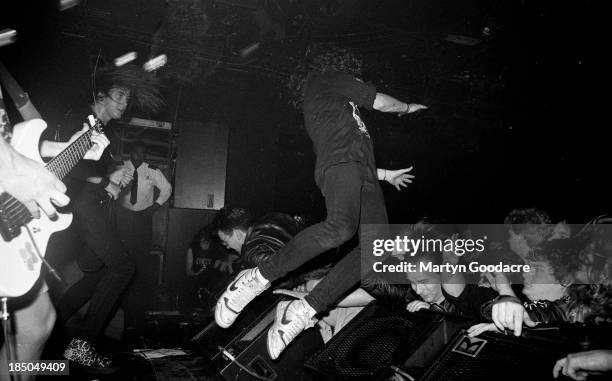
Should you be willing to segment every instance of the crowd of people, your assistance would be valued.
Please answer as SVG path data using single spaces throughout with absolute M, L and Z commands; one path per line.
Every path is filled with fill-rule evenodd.
M 517 209 L 506 217 L 506 239 L 487 246 L 487 252 L 503 252 L 506 260 L 530 265 L 533 271 L 521 274 L 488 273 L 480 274 L 418 272 L 407 274 L 402 285 L 362 276 L 362 267 L 375 258 L 362 255 L 360 243 L 345 251 L 337 249 L 356 235 L 364 225 L 375 226 L 377 236 L 387 236 L 388 218 L 380 181 L 386 181 L 399 190 L 413 182 L 412 167 L 395 170 L 376 168 L 372 140 L 358 109 L 362 108 L 402 116 L 428 109 L 422 104 L 404 102 L 376 90 L 373 84 L 363 82 L 349 66 L 339 70 L 311 70 L 302 85 L 304 123 L 316 153 L 315 180 L 325 199 L 326 220 L 307 226 L 284 213 L 271 213 L 255 220 L 246 209 L 227 206 L 218 212 L 212 224 L 200 230 L 187 251 L 185 275 L 194 278 L 203 304 L 214 305 L 214 319 L 221 328 L 229 328 L 249 303 L 268 289 L 290 296 L 277 304 L 274 322 L 266 334 L 269 358 L 277 360 L 303 331 L 317 324 L 326 342 L 372 301 L 399 304 L 410 312 L 426 309 L 468 317 L 476 323 L 467 331 L 474 337 L 486 331 L 510 332 L 519 337 L 525 327 L 571 323 L 607 324 L 612 318 L 612 289 L 609 282 L 611 241 L 597 223 L 576 231 L 564 223 L 553 225 L 547 214 L 536 209 Z M 70 207 L 75 219 L 70 233 L 83 244 L 78 261 L 84 276 L 63 293 L 53 307 L 42 281 L 30 302 L 13 310 L 13 316 L 21 327 L 5 346 L 15 341 L 20 362 L 38 359 L 56 316 L 63 327 L 87 301 L 90 305 L 83 319 L 66 330 L 65 358 L 80 366 L 112 369 L 112 359 L 97 352 L 94 344 L 117 307 L 137 303 L 139 289 L 147 287 L 137 282 L 142 258 L 150 250 L 151 215 L 170 198 L 172 187 L 160 171 L 145 162 L 145 146 L 134 143 L 129 161 L 117 162 L 109 154 L 107 137 L 95 133 L 91 139 L 94 145 L 68 177 L 65 185 L 39 164 L 16 152 L 4 139 L 0 139 L 0 186 L 37 214 L 39 206 L 50 217 L 56 213 L 54 205 Z M 92 103 L 71 113 L 75 121 L 64 124 L 80 128 L 87 115 L 92 114 L 105 125 L 121 117 L 133 103 L 155 111 L 162 103 L 155 80 L 142 70 L 127 65 L 97 71 Z M 569 355 L 559 360 L 552 371 L 577 379 L 612 368 L 612 356 L 609 348 Z M 467 259 L 443 250 L 409 258 L 414 263 L 457 264 Z M 64 130 L 68 143 L 60 143 L 44 137 L 40 146 L 42 157 L 53 157 L 83 132 Z M 436 226 L 424 221 L 402 234 L 426 237 Z M 110 198 L 119 200 L 118 224 L 109 220 L 105 202 Z M 335 249 L 334 260 L 328 263 L 319 260 Z M 392 260 L 403 253 L 397 252 L 383 259 Z

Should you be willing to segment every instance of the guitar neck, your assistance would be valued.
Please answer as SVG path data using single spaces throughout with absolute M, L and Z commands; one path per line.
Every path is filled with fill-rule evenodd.
M 73 142 L 55 157 L 45 166 L 48 170 L 54 174 L 58 179 L 62 180 L 84 156 L 87 151 L 91 148 L 93 144 L 91 141 L 92 130 L 91 129 L 81 135 L 78 139 Z

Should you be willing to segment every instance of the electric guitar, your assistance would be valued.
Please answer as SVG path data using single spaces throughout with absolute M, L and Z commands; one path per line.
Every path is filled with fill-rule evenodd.
M 0 297 L 18 297 L 29 291 L 38 279 L 49 239 L 53 233 L 66 229 L 72 221 L 72 214 L 57 213 L 58 219 L 52 220 L 41 210 L 39 219 L 34 219 L 24 205 L 0 188 L 0 233 L 2 237 L 0 241 Z M 54 158 L 46 164 L 45 168 L 51 172 L 59 179 L 63 179 L 93 145 L 91 141 L 92 130 L 103 134 L 101 121 L 89 116 L 90 129 L 86 131 Z M 46 123 L 40 119 L 32 119 L 14 126 L 11 144 L 14 149 L 23 155 L 44 165 L 39 153 L 39 142 L 41 134 L 46 128 Z

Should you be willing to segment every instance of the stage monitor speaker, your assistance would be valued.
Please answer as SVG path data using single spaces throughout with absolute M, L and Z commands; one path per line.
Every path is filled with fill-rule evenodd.
M 219 209 L 223 207 L 225 202 L 226 172 L 228 148 L 228 128 L 225 124 L 213 123 L 186 122 L 180 124 L 179 135 L 177 139 L 177 150 L 174 195 L 174 208 L 205 209 Z
M 269 292 L 265 292 L 248 304 L 238 316 L 235 322 L 228 328 L 222 328 L 217 325 L 214 319 L 205 327 L 191 338 L 191 345 L 201 354 L 212 360 L 218 357 L 219 353 L 219 347 L 227 347 L 239 337 L 256 321 L 262 318 L 267 313 L 276 306 L 281 296 Z
M 388 372 L 390 365 L 399 364 L 422 344 L 426 338 L 440 326 L 444 319 L 442 315 L 430 313 L 429 311 L 420 311 L 416 313 L 410 313 L 404 310 L 393 310 L 381 305 L 376 302 L 372 302 L 367 306 L 346 326 L 328 342 L 324 349 L 308 360 L 305 365 L 318 373 L 325 379 L 362 379 L 367 380 L 378 379 Z
M 277 360 L 271 360 L 267 351 L 267 332 L 274 321 L 277 303 L 274 303 L 227 345 L 223 349 L 225 353 L 220 352 L 213 359 L 224 379 L 229 381 L 240 380 L 249 381 L 254 379 L 282 381 L 286 380 L 297 381 L 315 381 L 315 375 L 304 366 L 305 361 L 324 345 L 318 328 L 308 329 L 297 337 L 283 352 Z M 236 359 L 234 362 L 223 353 L 229 354 Z
M 539 339 L 508 336 L 495 333 L 486 333 L 474 338 L 468 336 L 465 330 L 461 330 L 432 364 L 420 380 L 425 381 L 438 381 L 454 380 L 458 381 L 499 380 L 519 380 L 523 379 L 536 380 L 553 380 L 552 369 L 557 360 L 565 356 L 571 349 L 552 340 L 545 341 Z M 559 336 L 558 332 L 551 334 Z

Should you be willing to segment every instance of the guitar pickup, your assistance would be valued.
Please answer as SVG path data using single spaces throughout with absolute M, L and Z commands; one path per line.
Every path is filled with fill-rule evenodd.
M 27 224 L 32 218 L 28 211 L 27 217 L 24 217 L 21 211 L 15 211 L 14 208 L 24 208 L 26 207 L 7 193 L 5 192 L 0 195 L 0 234 L 5 241 L 8 242 L 21 234 L 21 226 Z

